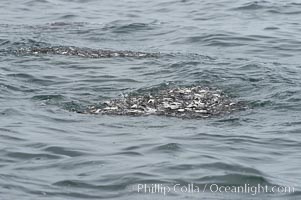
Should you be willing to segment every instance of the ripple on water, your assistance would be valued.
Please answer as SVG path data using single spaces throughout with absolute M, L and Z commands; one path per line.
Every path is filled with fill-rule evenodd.
M 62 155 L 70 157 L 84 156 L 85 154 L 84 152 L 78 149 L 70 149 L 60 146 L 49 146 L 44 148 L 43 147 L 43 151 L 49 152 L 56 155 Z
M 182 148 L 180 144 L 176 143 L 168 143 L 166 144 L 158 145 L 158 146 L 153 148 L 151 151 L 154 152 L 161 152 L 170 153 L 181 152 L 182 150 Z
M 117 24 L 120 22 L 118 21 L 114 22 L 112 22 L 103 28 L 104 31 L 108 31 L 108 30 L 113 33 L 124 34 L 130 34 L 139 31 L 148 31 L 153 30 L 155 29 L 152 24 L 140 23 L 131 23 L 127 24 L 121 23 L 123 24 Z
M 234 10 L 251 10 L 249 11 L 256 10 L 269 8 L 273 8 L 273 4 L 267 1 L 251 1 L 253 2 L 246 3 L 237 7 L 231 9 Z
M 257 186 L 258 184 L 272 186 L 273 184 L 267 180 L 264 176 L 257 175 L 253 175 L 234 173 L 227 173 L 229 174 L 221 175 L 216 175 L 204 177 L 197 179 L 193 180 L 196 182 L 206 182 L 218 184 L 227 185 L 241 185 L 248 184 L 251 186 Z
M 32 159 L 35 160 L 39 160 L 44 159 L 42 160 L 57 159 L 61 158 L 63 157 L 54 154 L 38 153 L 34 153 L 18 152 L 8 151 L 5 156 L 11 158 L 19 160 L 28 160 Z

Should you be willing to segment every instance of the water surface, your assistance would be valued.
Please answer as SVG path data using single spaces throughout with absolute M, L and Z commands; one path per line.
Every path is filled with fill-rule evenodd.
M 186 0 L 134 1 L 34 0 L 18 1 L 2 0 L 0 6 L 0 181 L 0 199 L 48 199 L 55 200 L 78 199 L 261 199 L 300 199 L 301 189 L 300 151 L 301 147 L 301 89 L 300 27 L 301 15 L 301 2 L 297 0 L 265 1 L 235 0 L 202 1 Z M 205 85 L 219 88 L 235 99 L 248 102 L 251 109 L 219 117 L 207 119 L 186 119 L 158 116 L 133 117 L 80 114 L 75 111 L 87 106 L 118 97 L 123 94 L 152 87 L 168 85 Z M 142 194 L 134 188 L 139 184 L 185 185 L 192 183 L 203 188 L 207 183 L 234 186 L 244 185 L 293 186 L 295 193 L 265 193 L 255 194 L 213 193 L 208 190 L 198 193 Z M 133 57 L 117 57 L 95 58 L 72 55 L 42 54 L 15 54 L 16 49 L 54 46 L 155 53 L 161 56 L 139 58 Z

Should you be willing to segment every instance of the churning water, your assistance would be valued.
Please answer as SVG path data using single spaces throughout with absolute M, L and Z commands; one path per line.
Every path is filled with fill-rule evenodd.
M 268 0 L 264 1 L 236 0 L 160 0 L 156 1 L 136 0 L 105 1 L 101 0 L 1 0 L 0 5 L 0 194 L 0 200 L 22 199 L 27 200 L 40 199 L 55 200 L 80 199 L 300 199 L 301 193 L 301 6 L 300 0 Z M 249 109 L 206 119 L 187 119 L 165 116 L 123 116 L 82 114 L 77 111 L 126 94 L 151 88 L 163 88 L 167 85 L 184 86 L 200 85 L 219 88 L 230 97 L 239 101 L 247 102 Z M 233 189 L 242 186 L 253 189 L 259 184 L 270 188 L 293 188 L 295 192 L 268 191 L 255 193 L 250 191 L 239 192 L 225 192 L 226 187 Z M 91 56 L 87 49 L 93 53 L 99 49 L 117 51 L 145 52 L 155 56 L 120 56 L 116 54 L 101 57 Z M 54 53 L 53 48 L 79 49 L 80 54 L 64 52 Z M 35 48 L 47 48 L 51 53 L 40 51 L 21 51 Z M 161 190 L 154 190 L 155 186 L 160 189 L 177 187 L 164 195 Z M 190 184 L 194 184 L 194 192 L 189 191 Z

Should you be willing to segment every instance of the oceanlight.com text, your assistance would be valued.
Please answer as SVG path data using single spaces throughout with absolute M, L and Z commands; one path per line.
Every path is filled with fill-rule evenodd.
M 175 183 L 170 185 L 164 184 L 137 184 L 134 190 L 139 193 L 148 194 L 161 194 L 166 195 L 170 193 L 203 193 L 207 192 L 212 193 L 220 193 L 247 194 L 254 195 L 266 193 L 294 193 L 294 187 L 290 186 L 268 185 L 263 185 L 259 184 L 255 185 L 246 184 L 240 185 L 231 185 L 213 184 L 215 183 L 210 184 L 206 184 L 198 185 L 193 183 L 187 184 L 179 184 Z

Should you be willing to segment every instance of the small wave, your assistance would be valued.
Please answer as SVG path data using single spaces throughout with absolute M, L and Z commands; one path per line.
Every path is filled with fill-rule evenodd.
M 71 187 L 86 188 L 90 188 L 90 189 L 94 188 L 98 189 L 102 188 L 96 185 L 86 183 L 76 180 L 61 180 L 63 181 L 58 181 L 52 184 L 53 185 L 57 186 L 61 186 L 66 187 L 66 186 Z
M 119 21 L 115 21 L 117 22 L 112 22 L 104 27 L 103 30 L 106 31 L 110 30 L 112 33 L 116 33 L 121 34 L 119 33 L 127 34 L 139 31 L 145 31 L 152 30 L 154 29 L 151 24 L 143 23 L 135 23 L 123 24 L 119 24 Z
M 86 105 L 83 104 L 73 100 L 71 100 L 67 97 L 63 95 L 57 94 L 42 94 L 40 95 L 36 95 L 30 98 L 34 101 L 39 102 L 41 102 L 38 104 L 43 105 L 52 105 L 57 106 L 64 110 L 66 110 L 72 112 L 84 112 L 86 109 Z M 61 118 L 60 120 L 62 120 Z M 67 119 L 66 121 L 68 121 Z
M 59 20 L 68 20 L 73 19 L 77 17 L 78 17 L 78 15 L 72 14 L 67 14 L 62 16 L 61 17 L 60 15 Z
M 293 15 L 300 15 L 301 13 L 301 12 L 298 7 L 300 5 L 292 3 L 273 2 L 265 1 L 253 1 L 237 7 L 231 9 L 231 10 L 242 11 L 249 11 L 264 10 L 268 13 L 274 14 Z
M 247 175 L 262 176 L 263 176 L 263 173 L 260 171 L 256 169 L 235 164 L 231 164 L 222 162 L 212 162 L 214 163 L 198 164 L 181 164 L 173 166 L 168 167 L 169 170 L 193 170 L 205 169 L 212 170 L 218 170 L 227 171 L 227 173 L 231 173 L 229 172 L 235 173 L 239 173 Z
M 70 157 L 75 157 L 84 155 L 86 154 L 82 151 L 78 150 L 72 150 L 64 148 L 66 147 L 54 146 L 49 146 L 43 149 L 43 150 L 47 152 L 49 152 L 56 155 L 62 155 Z
M 31 1 L 27 1 L 25 4 L 29 6 L 32 6 L 39 3 L 44 4 L 46 4 L 51 3 L 47 0 L 29 0 Z
M 275 14 L 279 14 L 290 15 L 300 15 L 301 13 L 301 11 L 290 11 L 276 10 L 269 10 L 268 12 Z
M 6 156 L 10 158 L 21 159 L 21 160 L 34 159 L 38 160 L 43 159 L 47 159 L 45 160 L 52 159 L 57 159 L 61 158 L 61 156 L 53 155 L 54 154 L 38 153 L 34 153 L 18 152 L 10 152 L 6 153 Z
M 206 176 L 198 179 L 194 179 L 194 182 L 202 182 L 219 184 L 230 185 L 240 185 L 249 184 L 250 186 L 255 185 L 255 186 L 259 184 L 264 185 L 273 185 L 270 181 L 263 176 L 261 175 L 255 175 L 236 173 L 231 173 L 224 175 L 220 175 Z
M 243 5 L 233 8 L 231 9 L 234 10 L 257 10 L 262 9 L 271 8 L 273 7 L 271 3 L 267 1 L 251 1 L 253 2 L 246 3 Z
M 180 144 L 176 143 L 170 143 L 166 144 L 160 145 L 151 150 L 152 152 L 154 151 L 165 152 L 169 153 L 167 152 L 178 152 L 182 150 L 180 149 L 182 149 Z
M 11 43 L 10 42 L 9 40 L 1 39 L 0 40 L 0 46 L 5 46 Z
M 175 42 L 175 44 L 179 43 L 182 44 L 192 43 L 191 44 L 199 43 L 206 46 L 214 46 L 231 47 L 248 45 L 259 41 L 259 39 L 248 35 L 239 35 L 236 33 L 220 33 L 218 34 L 207 34 L 199 36 L 183 37 L 179 38 L 177 42 Z
M 3 110 L 0 110 L 0 115 L 9 116 L 22 116 L 25 115 L 21 112 L 20 111 L 20 110 L 13 108 L 7 108 Z
M 61 101 L 65 99 L 66 98 L 62 95 L 36 95 L 32 97 L 33 100 L 44 101 Z
M 132 151 L 123 151 L 121 152 L 120 152 L 112 154 L 110 155 L 115 155 L 130 156 L 142 156 L 144 155 L 138 152 Z

